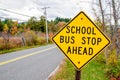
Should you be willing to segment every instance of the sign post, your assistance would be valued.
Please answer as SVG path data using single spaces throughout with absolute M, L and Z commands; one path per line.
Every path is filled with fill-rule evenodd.
M 93 22 L 82 10 L 81 12 L 76 15 L 71 21 L 55 34 L 52 39 L 53 41 L 64 54 L 72 63 L 78 71 L 76 71 L 76 80 L 79 80 L 77 75 L 79 75 L 81 71 L 80 71 L 83 66 L 84 66 L 91 60 L 106 47 L 110 44 L 110 40 L 109 39 Z
M 75 79 L 76 80 L 81 80 L 81 69 L 80 71 L 76 70 Z

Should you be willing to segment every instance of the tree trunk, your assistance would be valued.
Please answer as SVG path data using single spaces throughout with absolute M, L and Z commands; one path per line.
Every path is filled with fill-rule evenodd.
M 118 27 L 118 20 L 116 12 L 115 4 L 114 0 L 112 0 L 112 5 L 113 11 L 113 15 L 115 27 L 114 30 L 114 35 L 116 32 L 116 41 L 117 39 L 116 43 L 117 47 L 116 45 L 116 56 L 118 59 L 119 50 L 118 46 L 119 42 L 119 37 L 117 36 L 119 36 L 117 31 Z
M 101 0 L 99 0 L 99 5 L 102 17 L 102 28 L 103 32 L 105 32 L 106 34 L 105 23 L 104 16 L 104 12 Z M 108 55 L 107 52 L 107 48 L 105 48 L 104 53 L 106 60 L 106 64 L 107 62 Z

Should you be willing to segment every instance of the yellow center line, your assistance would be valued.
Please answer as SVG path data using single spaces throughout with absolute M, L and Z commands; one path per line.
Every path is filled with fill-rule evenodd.
M 49 48 L 39 51 L 33 52 L 33 53 L 22 56 L 15 58 L 2 62 L 0 62 L 0 66 L 13 62 L 18 60 L 32 56 L 38 54 L 52 49 L 56 47 L 55 46 L 50 48 Z

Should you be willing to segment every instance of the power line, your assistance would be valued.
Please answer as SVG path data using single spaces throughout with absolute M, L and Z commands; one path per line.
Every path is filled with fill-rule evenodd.
M 14 18 L 10 18 L 2 17 L 0 15 L 0 19 L 9 19 L 21 21 L 25 21 L 27 20 L 23 20 Z
M 0 10 L 7 11 L 5 12 L 10 12 L 16 14 L 28 17 L 33 17 L 28 15 L 27 15 L 15 12 L 4 8 L 0 8 Z

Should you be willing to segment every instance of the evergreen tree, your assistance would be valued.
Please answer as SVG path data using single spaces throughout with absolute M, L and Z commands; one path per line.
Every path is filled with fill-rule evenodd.
M 38 29 L 43 32 L 47 31 L 46 30 L 45 22 L 45 18 L 46 17 L 42 16 L 40 18 L 39 24 L 39 28 Z
M 57 19 L 56 17 L 54 21 L 56 25 L 57 24 L 60 22 L 65 22 L 66 23 L 70 21 L 70 18 L 63 18 L 57 17 Z
M 3 24 L 0 18 L 0 32 L 3 31 Z

